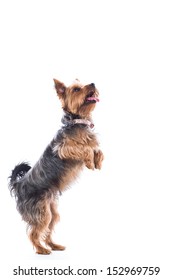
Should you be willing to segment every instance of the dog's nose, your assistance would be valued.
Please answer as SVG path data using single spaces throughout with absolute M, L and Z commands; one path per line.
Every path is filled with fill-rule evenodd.
M 95 84 L 93 83 L 90 84 L 91 87 L 95 87 Z

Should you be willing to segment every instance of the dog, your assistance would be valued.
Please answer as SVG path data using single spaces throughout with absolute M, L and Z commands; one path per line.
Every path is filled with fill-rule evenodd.
M 24 162 L 17 165 L 12 172 L 10 178 L 9 187 L 11 194 L 15 196 L 17 208 L 23 219 L 27 224 L 28 234 L 30 239 L 37 254 L 50 254 L 52 250 L 65 250 L 64 246 L 54 243 L 52 239 L 52 232 L 56 224 L 59 220 L 59 215 L 57 211 L 57 199 L 58 195 L 68 188 L 78 175 L 85 165 L 90 170 L 101 169 L 102 162 L 104 157 L 102 152 L 99 148 L 99 144 L 96 136 L 93 130 L 94 125 L 92 120 L 91 115 L 99 99 L 99 93 L 94 83 L 83 85 L 77 80 L 67 87 L 64 83 L 54 79 L 54 83 L 57 94 L 61 102 L 63 111 L 62 126 L 48 146 L 38 161 L 32 168 L 28 163 Z

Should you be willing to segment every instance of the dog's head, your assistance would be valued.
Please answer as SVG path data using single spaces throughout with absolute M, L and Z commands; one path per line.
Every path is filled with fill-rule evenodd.
M 54 78 L 55 87 L 57 94 L 60 99 L 62 104 L 62 108 L 66 111 L 70 112 L 70 113 L 78 115 L 85 118 L 90 116 L 91 113 L 94 109 L 96 104 L 99 100 L 98 96 L 99 96 L 98 90 L 96 88 L 94 83 L 83 85 L 77 79 L 71 86 L 67 87 L 61 82 L 55 79 Z

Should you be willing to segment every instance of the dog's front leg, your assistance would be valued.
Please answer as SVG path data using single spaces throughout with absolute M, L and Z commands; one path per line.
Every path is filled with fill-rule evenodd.
M 85 147 L 84 148 L 83 159 L 86 167 L 89 169 L 90 169 L 94 170 L 95 166 L 94 159 L 94 153 L 93 149 L 89 146 Z
M 73 141 L 69 141 L 65 143 L 64 143 L 58 147 L 58 154 L 61 159 L 72 159 L 76 160 L 81 161 L 85 164 L 86 167 L 90 169 L 94 169 L 95 168 L 94 157 L 94 153 L 93 149 L 90 146 L 86 145 L 81 145 L 83 144 L 76 143 Z
M 102 163 L 102 162 L 104 158 L 103 152 L 100 150 L 95 150 L 94 153 L 94 160 L 95 168 L 97 169 L 101 169 Z

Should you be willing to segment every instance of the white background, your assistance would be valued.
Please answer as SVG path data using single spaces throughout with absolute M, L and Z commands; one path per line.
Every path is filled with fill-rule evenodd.
M 172 103 L 173 87 L 172 83 L 173 71 L 173 9 L 170 1 L 123 1 L 88 1 L 67 0 L 61 1 L 25 1 L 21 0 L 11 1 L 6 0 L 0 2 L 0 115 L 1 142 L 0 149 L 0 176 L 1 186 L 0 190 L 1 236 L 1 254 L 4 262 L 3 267 L 18 265 L 25 261 L 37 265 L 40 260 L 45 261 L 48 267 L 51 260 L 59 265 L 61 261 L 68 265 L 79 262 L 110 266 L 161 266 L 161 274 L 156 279 L 170 279 L 172 274 L 170 266 L 172 262 L 173 236 L 172 223 L 173 205 L 172 201 L 173 171 L 173 135 L 172 128 L 173 114 Z M 97 106 L 93 116 L 95 125 L 105 157 L 102 171 L 94 171 L 85 170 L 75 184 L 59 198 L 59 209 L 61 220 L 55 231 L 55 240 L 68 248 L 63 252 L 54 252 L 49 256 L 39 256 L 35 254 L 25 232 L 25 226 L 15 208 L 15 200 L 10 197 L 7 178 L 16 163 L 27 159 L 31 164 L 35 163 L 60 126 L 62 112 L 53 85 L 53 78 L 57 78 L 68 85 L 77 77 L 84 83 L 95 83 L 100 92 L 100 102 Z

